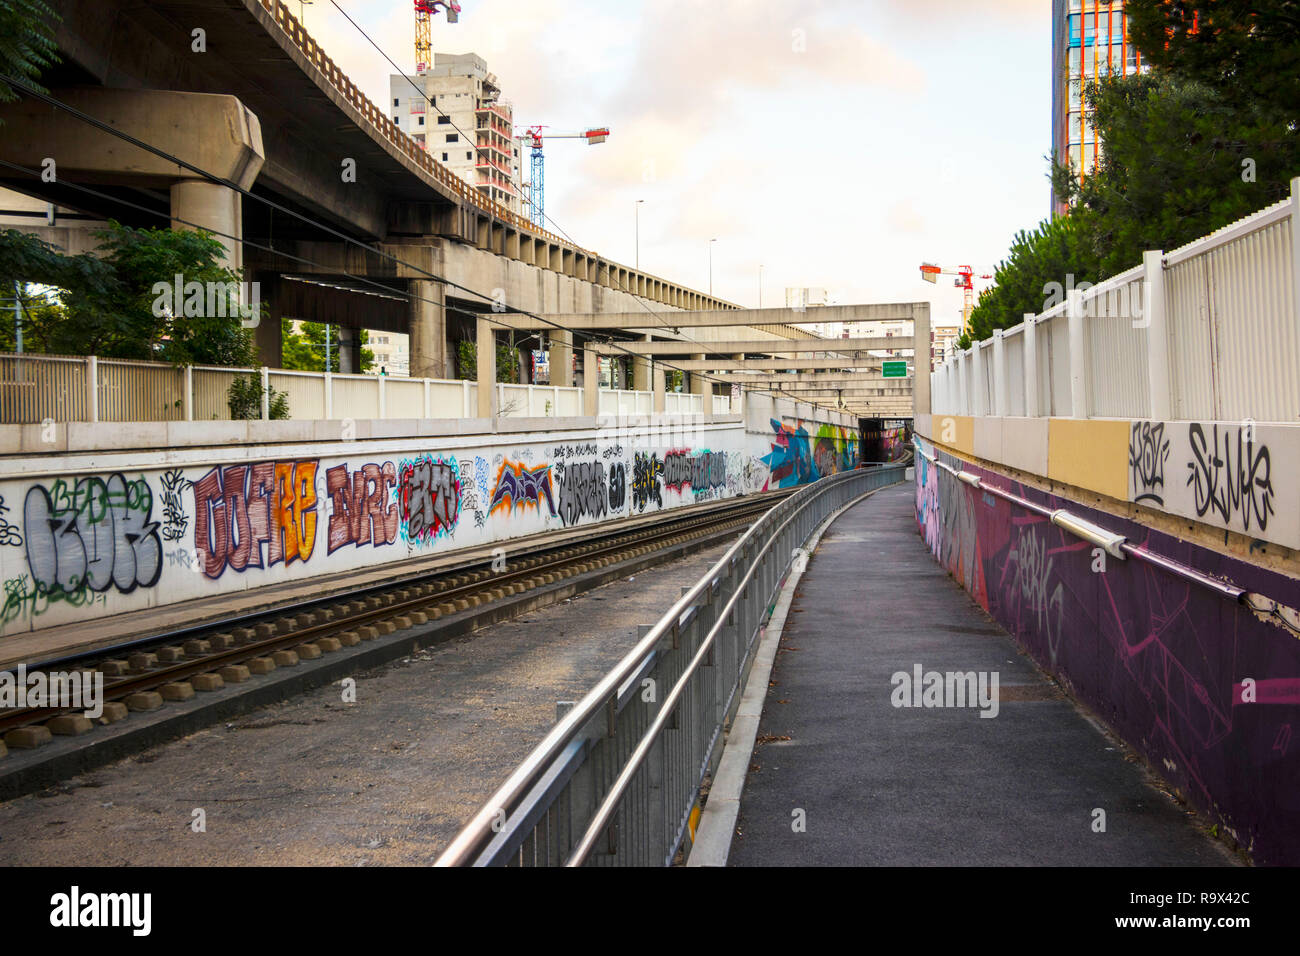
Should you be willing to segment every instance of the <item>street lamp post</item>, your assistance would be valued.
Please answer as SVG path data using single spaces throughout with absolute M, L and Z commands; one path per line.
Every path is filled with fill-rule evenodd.
M 712 276 L 712 244 L 716 242 L 717 238 L 714 238 L 709 241 L 709 293 L 711 297 L 713 293 Z
M 635 258 L 636 268 L 639 272 L 639 205 L 645 202 L 643 199 L 638 199 L 635 204 L 634 208 L 636 213 L 636 218 L 635 237 L 636 247 Z
M 758 307 L 762 309 L 762 284 L 763 264 L 759 264 L 759 276 L 758 299 Z

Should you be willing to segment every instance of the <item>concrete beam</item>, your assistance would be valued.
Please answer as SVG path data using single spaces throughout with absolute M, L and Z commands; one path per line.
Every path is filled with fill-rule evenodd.
M 904 351 L 913 349 L 911 337 L 890 337 L 878 336 L 849 339 L 738 340 L 714 342 L 659 341 L 653 342 L 621 342 L 617 346 L 597 342 L 591 346 L 604 355 L 618 354 L 685 355 L 699 354 L 702 348 L 708 350 L 705 354 L 728 356 L 737 353 L 755 353 L 765 355 L 820 352 L 833 353 L 874 350 L 887 350 Z M 493 321 L 499 321 L 502 315 L 493 315 Z
M 868 304 L 818 307 L 812 310 L 784 308 L 716 310 L 657 313 L 653 318 L 644 313 L 564 313 L 545 316 L 550 320 L 571 329 L 586 330 L 665 327 L 678 328 L 789 325 L 797 323 L 828 322 L 896 321 L 912 320 L 917 303 L 895 303 L 891 304 Z M 547 327 L 545 323 L 526 315 L 508 314 L 498 317 L 505 324 L 520 331 Z
M 828 372 L 790 373 L 777 372 L 768 374 L 730 373 L 717 377 L 727 383 L 752 384 L 770 384 L 793 385 L 843 383 L 875 384 L 908 383 L 910 388 L 911 378 L 885 378 L 878 372 Z
M 852 369 L 881 372 L 881 361 L 890 360 L 879 357 L 867 357 L 832 356 L 823 358 L 792 358 L 707 359 L 698 361 L 689 359 L 673 359 L 673 367 L 686 371 L 753 371 L 818 370 L 822 369 L 839 371 Z

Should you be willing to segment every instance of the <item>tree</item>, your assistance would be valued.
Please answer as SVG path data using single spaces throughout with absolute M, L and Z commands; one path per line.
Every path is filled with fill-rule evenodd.
M 281 318 L 282 346 L 282 364 L 285 369 L 321 372 L 325 371 L 326 351 L 326 330 L 328 329 L 329 342 L 330 372 L 339 372 L 341 363 L 339 326 L 305 321 L 298 322 L 297 326 L 289 319 Z M 368 331 L 363 329 L 358 331 L 360 347 L 360 368 L 358 372 L 364 374 L 373 371 L 374 352 L 364 347 L 368 340 Z
M 42 91 L 47 92 L 37 81 L 44 69 L 60 61 L 54 36 L 55 25 L 61 18 L 49 5 L 41 0 L 0 0 L 0 73 L 17 78 Z M 20 94 L 11 84 L 0 80 L 0 103 L 17 100 Z
M 1020 231 L 1014 239 L 1007 257 L 995 269 L 993 285 L 982 292 L 971 314 L 969 331 L 958 343 L 961 348 L 969 347 L 969 341 L 990 338 L 994 330 L 1017 325 L 1026 313 L 1036 314 L 1044 310 L 1051 283 L 1078 285 L 1084 282 L 1096 283 L 1099 273 L 1099 260 L 1092 246 L 1092 232 L 1087 211 L 1077 211 L 1071 214 L 1042 222 L 1031 232 Z
M 1059 165 L 1053 173 L 1057 194 L 1069 197 L 1074 207 L 1073 215 L 1087 209 L 1093 244 L 1100 257 L 1100 279 L 1139 264 L 1144 249 L 1174 249 L 1289 195 L 1289 179 L 1300 170 L 1300 137 L 1280 121 L 1235 106 L 1206 85 L 1160 73 L 1109 78 L 1089 85 L 1085 97 L 1104 145 L 1097 169 L 1080 183 Z
M 1207 86 L 1240 113 L 1254 114 L 1292 125 L 1300 121 L 1300 0 L 1130 0 L 1125 5 L 1131 38 L 1148 63 L 1177 77 Z
M 11 229 L 0 234 L 0 280 L 7 291 L 17 284 L 25 304 L 24 345 L 30 351 L 229 366 L 249 365 L 253 356 L 252 333 L 241 323 L 240 300 L 229 293 L 239 288 L 240 277 L 222 264 L 225 247 L 208 233 L 166 229 L 134 229 L 112 222 L 94 234 L 102 242 L 98 255 L 64 256 L 48 243 Z M 196 282 L 203 293 L 174 302 L 175 280 L 180 275 L 183 290 Z M 12 332 L 5 333 L 6 346 L 13 340 Z
M 518 382 L 519 370 L 518 352 L 504 342 L 496 342 L 496 379 L 498 383 L 512 384 Z M 461 340 L 457 347 L 457 369 L 458 377 L 463 380 L 475 380 L 477 376 L 477 344 L 471 340 Z

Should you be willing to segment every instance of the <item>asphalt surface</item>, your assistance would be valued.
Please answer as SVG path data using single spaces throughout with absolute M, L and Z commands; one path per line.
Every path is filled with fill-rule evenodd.
M 733 866 L 850 865 L 1223 866 L 1236 862 L 1227 849 L 1196 826 L 1196 817 L 1166 794 L 1135 755 L 1105 734 L 1038 672 L 1010 638 L 934 560 L 915 529 L 913 485 L 907 483 L 878 493 L 845 513 L 825 534 L 802 579 L 780 645 L 728 862 Z M 891 704 L 892 675 L 918 664 L 926 671 L 999 672 L 1000 698 L 997 717 L 983 718 L 976 708 L 901 708 Z M 1097 809 L 1105 810 L 1105 832 L 1093 832 Z

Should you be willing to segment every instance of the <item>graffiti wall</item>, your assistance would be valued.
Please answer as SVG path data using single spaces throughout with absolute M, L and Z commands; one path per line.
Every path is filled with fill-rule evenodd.
M 810 437 L 802 425 L 788 430 L 774 423 L 772 437 L 748 435 L 737 425 L 711 426 L 648 438 L 609 432 L 563 432 L 564 440 L 524 435 L 522 444 L 412 448 L 396 440 L 296 447 L 323 452 L 220 464 L 178 465 L 165 470 L 121 471 L 0 479 L 0 636 L 112 614 L 403 560 L 558 529 L 606 521 L 808 481 L 843 466 L 845 436 Z
M 1038 516 L 959 480 L 917 455 L 916 512 L 919 531 L 936 558 L 1035 659 L 1146 756 L 1200 810 L 1229 830 L 1260 864 L 1300 864 L 1300 742 L 1293 739 L 1300 728 L 1300 613 L 1300 581 L 1029 487 L 939 451 L 939 460 L 978 475 L 982 481 L 1050 508 L 1061 508 L 1129 537 L 1130 542 L 1250 590 L 1257 612 L 1146 562 L 1113 558 Z M 1185 449 L 1205 464 L 1183 472 L 1179 448 L 1155 427 L 1134 433 L 1147 493 L 1228 514 L 1245 525 L 1269 517 L 1267 460 L 1251 469 L 1260 451 L 1238 453 L 1232 438 L 1230 466 L 1222 435 L 1202 434 Z M 934 446 L 917 438 L 918 449 L 935 455 Z M 1178 460 L 1176 481 L 1167 466 Z
M 772 420 L 771 451 L 762 458 L 762 464 L 770 473 L 771 487 L 781 488 L 800 484 L 856 467 L 859 452 L 857 433 L 845 427 L 800 420 L 784 423 Z
M 1300 474 L 1300 446 L 1293 426 L 1258 425 L 1253 423 L 1133 421 L 1130 426 L 1127 466 L 1130 501 L 1258 538 L 1300 549 L 1300 511 L 1291 479 Z

